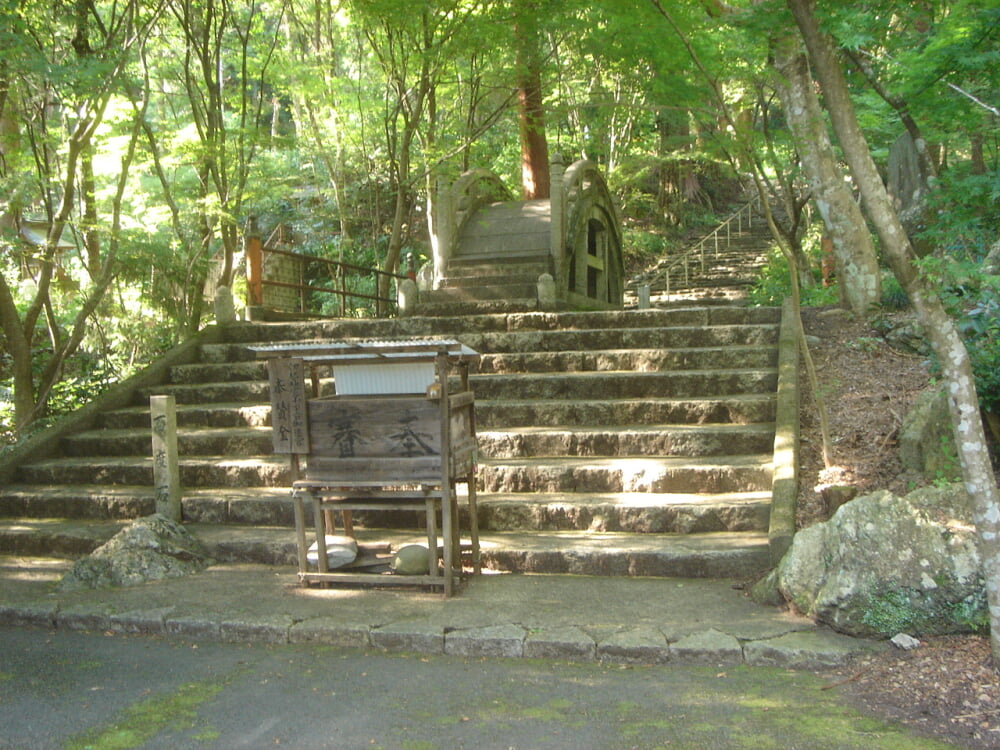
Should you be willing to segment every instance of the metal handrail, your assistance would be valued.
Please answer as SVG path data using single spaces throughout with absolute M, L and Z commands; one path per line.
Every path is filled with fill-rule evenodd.
M 743 233 L 744 218 L 748 228 L 752 226 L 753 215 L 759 208 L 760 195 L 754 195 L 747 203 L 695 243 L 664 266 L 648 280 L 632 285 L 653 287 L 662 276 L 664 287 L 664 294 L 669 302 L 671 290 L 671 279 L 677 269 L 682 269 L 685 287 L 690 283 L 690 268 L 696 256 L 700 268 L 699 272 L 704 274 L 706 261 L 706 245 L 713 244 L 713 255 L 717 257 L 720 251 L 720 238 L 725 243 L 723 249 L 728 250 L 731 244 L 733 224 L 737 225 L 737 233 Z
M 339 298 L 339 313 L 342 318 L 346 313 L 347 300 L 358 299 L 385 304 L 388 310 L 393 308 L 395 300 L 348 289 L 348 279 L 366 276 L 373 277 L 387 276 L 398 281 L 409 278 L 407 275 L 387 272 L 383 270 L 291 251 L 269 246 L 280 233 L 280 228 L 273 231 L 266 244 L 256 246 L 253 252 L 260 253 L 259 265 L 264 266 L 264 256 L 275 255 L 293 258 L 300 262 L 300 279 L 297 283 L 262 278 L 263 274 L 259 272 L 258 291 L 254 292 L 248 283 L 248 296 L 257 298 L 248 300 L 249 305 L 262 304 L 262 289 L 266 286 L 291 289 L 298 291 L 300 313 L 307 313 L 307 299 L 310 292 L 316 292 L 333 295 Z M 326 267 L 329 276 L 336 286 L 329 286 L 306 283 L 305 278 L 305 268 L 311 264 Z

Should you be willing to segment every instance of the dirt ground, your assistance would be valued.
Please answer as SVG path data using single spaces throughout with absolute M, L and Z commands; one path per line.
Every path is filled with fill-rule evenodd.
M 897 455 L 897 435 L 903 417 L 917 396 L 929 386 L 928 364 L 922 356 L 899 352 L 888 346 L 866 321 L 856 321 L 836 310 L 804 310 L 805 332 L 820 339 L 811 348 L 820 389 L 826 399 L 832 443 L 832 468 L 824 469 L 818 418 L 807 380 L 803 380 L 801 483 L 798 521 L 801 528 L 829 517 L 820 492 L 825 485 L 852 485 L 862 493 L 883 488 L 903 494 L 924 481 L 920 477 L 905 473 Z M 840 691 L 876 715 L 906 724 L 918 732 L 966 748 L 1000 748 L 1000 675 L 992 668 L 988 638 L 970 635 L 928 639 L 912 652 L 895 649 L 861 660 L 831 678 L 829 689 Z

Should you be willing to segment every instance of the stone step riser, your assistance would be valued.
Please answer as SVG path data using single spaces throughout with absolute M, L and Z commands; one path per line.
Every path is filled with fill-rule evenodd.
M 75 494 L 65 492 L 49 493 L 21 490 L 11 493 L 0 493 L 0 517 L 114 520 L 130 520 L 155 513 L 155 500 L 152 487 L 146 493 L 136 490 L 128 493 L 110 494 L 97 490 Z M 294 527 L 294 514 L 290 488 L 280 487 L 274 490 L 275 496 L 263 498 L 236 498 L 224 491 L 182 497 L 182 516 L 185 522 L 262 526 Z
M 226 332 L 231 344 L 206 346 L 205 350 L 278 342 L 322 340 L 349 338 L 398 338 L 428 336 L 451 336 L 464 338 L 468 335 L 520 331 L 552 331 L 570 329 L 616 329 L 633 331 L 638 328 L 658 328 L 683 326 L 758 325 L 777 325 L 781 312 L 774 308 L 717 307 L 693 305 L 685 308 L 664 310 L 550 313 L 546 312 L 391 319 L 368 319 L 266 324 L 249 324 L 236 327 Z
M 471 372 L 488 373 L 574 372 L 627 370 L 638 371 L 775 367 L 777 354 L 773 346 L 727 347 L 707 348 L 615 350 L 603 351 L 567 351 L 536 353 L 485 353 Z M 175 367 L 171 371 L 171 384 L 184 384 L 259 381 L 265 380 L 267 376 L 265 363 L 261 362 L 250 363 L 213 362 Z
M 513 374 L 518 373 L 561 372 L 632 371 L 638 372 L 746 368 L 771 368 L 776 366 L 777 355 L 773 347 L 752 347 L 699 348 L 685 349 L 643 349 L 635 350 L 492 354 L 483 355 L 477 371 L 483 373 Z
M 484 531 L 566 531 L 623 532 L 642 534 L 765 531 L 769 522 L 769 501 L 763 498 L 744 501 L 644 503 L 632 499 L 626 504 L 588 500 L 584 495 L 577 503 L 561 495 L 550 501 L 543 495 L 531 494 L 518 501 L 507 496 L 495 501 L 488 493 L 479 496 L 479 526 Z M 49 494 L 24 490 L 0 495 L 0 516 L 10 518 L 100 520 L 131 520 L 155 513 L 155 501 L 151 488 L 149 493 L 109 494 L 98 491 L 73 495 L 67 493 Z M 284 498 L 238 499 L 222 496 L 198 495 L 182 497 L 182 516 L 186 522 L 294 528 L 293 504 L 289 492 Z M 413 512 L 355 512 L 354 520 L 361 528 L 419 528 L 421 519 Z M 467 511 L 463 503 L 460 507 L 460 523 L 468 529 Z
M 242 428 L 265 427 L 270 425 L 270 403 L 264 404 L 249 404 L 228 406 L 218 405 L 189 405 L 178 407 L 176 414 L 178 427 L 182 429 L 202 427 L 217 428 Z M 99 426 L 105 429 L 150 429 L 150 416 L 148 410 L 138 409 L 126 409 L 106 413 L 99 419 Z
M 481 354 L 490 354 L 585 351 L 590 352 L 627 349 L 681 349 L 738 346 L 775 346 L 777 337 L 777 327 L 770 325 L 726 325 L 703 329 L 683 327 L 659 328 L 643 328 L 624 330 L 566 330 L 555 332 L 533 331 L 484 335 L 472 334 L 462 337 L 463 341 Z
M 647 468 L 626 465 L 585 467 L 576 465 L 567 467 L 559 464 L 541 465 L 534 464 L 528 466 L 504 464 L 481 464 L 479 468 L 479 483 L 484 492 L 506 493 L 615 492 L 642 493 L 699 493 L 753 492 L 769 489 L 771 485 L 771 471 L 769 467 L 718 466 L 667 468 L 654 465 Z
M 266 456 L 273 452 L 273 443 L 270 430 L 249 436 L 237 434 L 204 436 L 179 432 L 177 443 L 179 456 L 239 456 L 243 457 Z M 140 430 L 134 434 L 107 436 L 97 432 L 81 434 L 67 438 L 63 444 L 65 454 L 69 457 L 110 456 L 145 456 L 151 454 L 151 433 Z
M 544 551 L 526 551 L 493 544 L 482 551 L 482 564 L 488 570 L 519 573 L 686 578 L 720 578 L 745 579 L 765 572 L 769 566 L 767 546 L 760 544 L 735 549 L 728 547 L 722 551 L 686 551 L 683 546 L 673 549 L 667 543 L 661 552 L 609 550 L 592 550 L 584 552 L 572 549 L 555 549 Z M 0 530 L 0 553 L 19 556 L 64 557 L 77 558 L 91 553 L 102 541 L 91 538 L 57 533 L 12 532 Z M 288 541 L 247 545 L 229 544 L 208 544 L 208 550 L 213 559 L 223 563 L 250 563 L 287 566 L 295 565 L 295 543 L 290 533 Z
M 682 504 L 653 507 L 623 507 L 613 504 L 580 505 L 565 503 L 548 504 L 541 501 L 526 500 L 521 503 L 491 503 L 487 494 L 480 500 L 478 517 L 480 529 L 484 531 L 570 531 L 621 532 L 645 534 L 767 531 L 771 506 L 768 501 L 740 504 L 714 504 L 710 505 Z
M 117 485 L 153 486 L 152 461 L 106 458 L 92 461 L 73 460 L 67 461 L 49 461 L 22 467 L 19 478 L 29 484 L 71 484 L 89 485 L 97 483 Z M 180 464 L 180 479 L 182 486 L 190 488 L 275 487 L 290 486 L 290 472 L 287 462 L 277 462 L 272 456 L 240 459 L 230 458 L 216 460 L 181 459 Z
M 269 386 L 267 381 L 248 381 L 232 383 L 172 384 L 138 390 L 133 404 L 139 406 L 149 405 L 149 400 L 152 395 L 174 395 L 177 405 L 188 404 L 212 404 L 221 402 L 239 404 L 257 404 L 269 402 Z
M 597 431 L 588 433 L 557 431 L 524 434 L 512 432 L 481 431 L 478 437 L 480 456 L 486 459 L 509 459 L 539 457 L 576 457 L 599 456 L 603 457 L 672 456 L 717 456 L 765 453 L 773 449 L 774 433 L 770 426 L 728 430 L 704 426 L 693 430 L 661 430 L 637 432 L 624 431 Z
M 773 432 L 759 427 L 730 430 L 720 428 L 702 427 L 695 430 L 648 430 L 644 431 L 608 430 L 584 433 L 553 430 L 542 433 L 523 434 L 515 432 L 479 431 L 480 454 L 487 458 L 514 458 L 536 456 L 683 456 L 741 454 L 765 452 L 772 447 Z M 272 451 L 272 438 L 269 430 L 244 436 L 239 434 L 205 436 L 181 431 L 178 437 L 178 453 L 183 456 L 268 456 Z M 69 437 L 64 442 L 64 452 L 68 457 L 77 458 L 92 456 L 145 456 L 151 453 L 151 438 L 148 431 L 138 429 L 132 434 L 105 435 L 98 431 Z
M 505 463 L 482 463 L 479 469 L 479 485 L 484 492 L 649 492 L 657 493 L 742 492 L 763 490 L 770 486 L 770 467 L 717 465 L 707 466 L 662 467 L 656 459 L 649 465 L 634 465 L 635 459 L 594 466 L 567 465 L 557 457 L 546 462 L 544 458 L 527 466 Z M 25 466 L 22 471 L 22 481 L 29 484 L 74 484 L 87 485 L 98 483 L 152 487 L 153 479 L 151 461 L 102 459 L 93 461 L 53 461 Z M 262 459 L 208 461 L 184 458 L 180 463 L 181 484 L 186 488 L 263 487 L 283 487 L 291 484 L 288 464 Z
M 532 374 L 488 374 L 471 376 L 471 386 L 477 398 L 486 400 L 535 398 L 546 399 L 617 399 L 641 397 L 653 394 L 663 397 L 690 398 L 701 396 L 722 396 L 730 394 L 772 392 L 776 386 L 776 372 L 772 369 L 730 371 L 631 372 L 627 371 L 558 375 Z M 221 402 L 250 404 L 266 402 L 269 398 L 268 383 L 252 382 L 166 385 L 140 391 L 135 399 L 135 405 L 148 405 L 150 396 L 157 394 L 173 395 L 178 405 L 208 404 Z M 322 395 L 333 395 L 334 384 L 328 380 L 323 383 Z
M 761 574 L 769 568 L 770 562 L 766 548 L 733 551 L 718 555 L 705 555 L 670 552 L 668 546 L 662 554 L 624 550 L 606 553 L 582 553 L 571 550 L 531 551 L 495 549 L 484 550 L 482 556 L 483 566 L 489 569 L 513 573 L 563 575 L 668 577 L 673 578 L 700 578 L 743 579 Z
M 561 401 L 491 401 L 484 399 L 477 401 L 477 423 L 481 429 L 499 429 L 505 426 L 562 426 L 571 424 L 617 426 L 629 425 L 727 423 L 740 424 L 774 422 L 774 398 L 765 396 L 749 396 L 744 398 L 680 400 L 643 399 L 614 401 L 605 399 L 571 402 Z M 176 411 L 179 429 L 203 427 L 222 428 L 264 427 L 270 424 L 270 404 L 248 404 L 243 406 L 184 405 Z M 108 429 L 149 429 L 150 419 L 148 411 L 133 409 L 110 412 L 101 417 L 101 426 Z
M 622 425 L 728 423 L 741 424 L 773 422 L 775 415 L 775 402 L 773 397 L 750 397 L 697 400 L 660 400 L 656 399 L 620 401 L 598 400 L 582 401 L 478 401 L 476 407 L 477 424 L 480 430 L 522 426 L 606 425 Z
M 466 284 L 459 286 L 453 286 L 449 280 L 445 279 L 442 288 L 422 293 L 421 300 L 431 304 L 440 304 L 446 302 L 487 301 L 503 301 L 513 299 L 529 298 L 537 293 L 536 282 L 531 281 L 525 282 L 512 281 L 508 283 L 504 280 L 489 278 L 483 278 L 472 284 Z
M 478 398 L 486 400 L 550 399 L 576 400 L 625 399 L 657 396 L 674 398 L 719 397 L 736 394 L 772 393 L 776 389 L 777 375 L 773 370 L 711 371 L 636 373 L 603 373 L 595 375 L 561 376 L 477 376 L 472 379 L 472 388 Z

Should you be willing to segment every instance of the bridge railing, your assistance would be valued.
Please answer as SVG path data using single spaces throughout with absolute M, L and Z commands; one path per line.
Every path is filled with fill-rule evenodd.
M 733 235 L 742 233 L 745 227 L 749 229 L 753 224 L 754 217 L 760 215 L 760 200 L 758 195 L 754 195 L 747 203 L 709 232 L 678 255 L 665 261 L 651 276 L 641 281 L 634 281 L 629 285 L 635 288 L 644 286 L 650 289 L 659 289 L 662 285 L 667 301 L 675 284 L 681 284 L 684 288 L 690 284 L 692 269 L 696 268 L 698 273 L 705 274 L 710 254 L 713 258 L 730 248 Z

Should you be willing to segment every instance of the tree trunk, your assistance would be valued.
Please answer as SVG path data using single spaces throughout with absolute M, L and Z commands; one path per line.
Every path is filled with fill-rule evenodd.
M 914 252 L 875 165 L 853 108 L 844 74 L 831 39 L 820 30 L 814 14 L 815 0 L 786 0 L 801 31 L 823 91 L 826 106 L 841 148 L 861 191 L 868 214 L 875 226 L 888 261 L 911 301 L 941 367 L 947 387 L 953 430 L 966 489 L 972 498 L 991 621 L 991 647 L 995 666 L 1000 665 L 1000 497 L 992 469 L 968 353 L 953 323 L 945 311 L 935 291 L 917 272 Z
M 534 0 L 525 0 L 517 4 L 516 34 L 518 45 L 517 49 L 519 134 L 520 134 L 523 197 L 527 200 L 548 198 L 550 194 L 549 161 L 544 119 L 543 93 L 541 79 L 541 65 L 536 15 L 538 11 Z
M 863 316 L 880 300 L 880 276 L 875 248 L 863 215 L 844 180 L 835 158 L 806 58 L 798 35 L 789 34 L 775 39 L 773 45 L 776 88 L 783 103 L 785 114 L 817 207 L 829 234 L 841 276 L 838 280 L 850 309 L 855 315 Z

